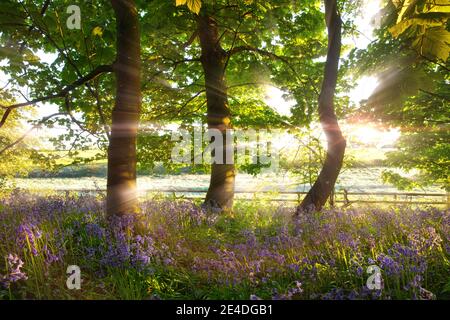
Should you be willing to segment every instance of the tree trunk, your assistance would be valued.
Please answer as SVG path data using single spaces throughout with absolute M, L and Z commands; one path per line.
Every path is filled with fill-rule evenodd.
M 341 168 L 345 151 L 346 142 L 341 132 L 334 110 L 334 104 L 333 102 L 338 74 L 338 68 L 341 46 L 341 20 L 337 10 L 337 0 L 325 0 L 325 16 L 328 33 L 328 49 L 325 67 L 324 77 L 318 103 L 319 119 L 327 140 L 327 154 L 321 171 L 316 181 L 300 205 L 297 209 L 297 215 L 300 211 L 307 210 L 320 210 L 324 205 L 332 192 Z
M 117 55 L 114 70 L 116 74 L 116 99 L 112 114 L 112 121 L 110 142 L 108 152 L 107 200 L 107 216 L 137 213 L 138 208 L 136 186 L 136 139 L 139 120 L 141 103 L 140 80 L 141 69 L 140 52 L 140 35 L 137 10 L 134 0 L 110 0 L 116 16 L 117 32 Z
M 205 200 L 205 206 L 216 208 L 223 210 L 230 209 L 233 203 L 235 178 L 235 168 L 234 164 L 226 163 L 226 152 L 232 152 L 232 141 L 227 141 L 226 136 L 226 130 L 231 128 L 230 119 L 230 111 L 227 99 L 227 88 L 225 80 L 225 67 L 227 58 L 227 54 L 220 45 L 217 23 L 210 16 L 198 16 L 198 31 L 201 48 L 201 60 L 205 76 L 205 84 L 207 103 L 207 121 L 209 129 L 217 129 L 222 132 L 223 140 L 223 164 L 211 163 L 211 178 L 209 188 Z

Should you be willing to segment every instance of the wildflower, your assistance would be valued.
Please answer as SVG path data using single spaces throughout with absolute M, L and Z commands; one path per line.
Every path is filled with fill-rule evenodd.
M 360 266 L 358 266 L 356 270 L 356 272 L 357 276 L 361 277 L 363 275 L 363 271 L 364 272 L 362 267 Z
M 18 227 L 17 234 L 17 242 L 21 248 L 28 248 L 33 255 L 36 256 L 38 255 L 38 247 L 37 240 L 41 238 L 42 234 L 38 227 L 34 224 L 30 223 L 23 223 Z

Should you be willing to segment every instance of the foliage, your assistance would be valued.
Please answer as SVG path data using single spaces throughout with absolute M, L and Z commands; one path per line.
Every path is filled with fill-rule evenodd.
M 180 167 L 170 163 L 170 135 L 163 135 L 151 129 L 152 125 L 178 124 L 188 126 L 203 120 L 206 110 L 205 85 L 200 60 L 200 47 L 196 37 L 196 14 L 207 14 L 220 22 L 221 44 L 224 49 L 230 51 L 236 48 L 248 48 L 229 57 L 226 71 L 233 126 L 240 128 L 281 128 L 292 125 L 303 126 L 315 120 L 319 85 L 321 81 L 323 64 L 319 59 L 326 54 L 326 34 L 320 3 L 316 1 L 293 3 L 289 1 L 230 1 L 201 2 L 197 0 L 181 1 L 138 1 L 142 31 L 143 93 L 142 121 L 138 146 L 138 167 L 151 172 L 157 162 L 162 162 L 167 172 L 178 172 Z M 4 16 L 21 18 L 0 25 L 2 47 L 0 57 L 7 62 L 0 69 L 11 78 L 9 86 L 16 89 L 25 86 L 30 89 L 29 99 L 51 95 L 100 66 L 111 64 L 115 56 L 115 25 L 109 1 L 86 2 L 79 4 L 82 14 L 81 30 L 68 30 L 65 25 L 67 1 L 25 1 L 20 3 L 8 0 L 2 6 Z M 42 124 L 51 127 L 58 125 L 68 128 L 64 133 L 50 139 L 57 150 L 68 150 L 75 164 L 95 161 L 104 156 L 108 145 L 108 135 L 115 84 L 111 75 L 104 74 L 69 92 L 66 96 L 52 99 L 62 113 L 47 120 Z M 274 85 L 285 91 L 285 97 L 296 102 L 290 119 L 279 114 L 264 101 L 266 85 Z M 358 1 L 348 1 L 339 9 L 348 14 L 345 23 L 345 32 L 352 32 L 352 13 L 358 10 Z M 50 166 L 55 167 L 60 159 L 53 154 L 41 153 L 38 157 Z M 344 115 L 348 108 L 348 98 L 341 94 L 337 108 L 339 115 Z M 84 157 L 82 152 L 96 145 L 100 150 L 99 155 Z M 338 88 L 344 93 L 348 88 L 347 79 L 341 77 Z M 261 167 L 243 166 L 241 170 L 254 173 L 259 172 Z M 204 166 L 195 166 L 194 170 L 206 171 Z
M 419 132 L 407 133 L 402 136 L 397 144 L 398 150 L 386 154 L 390 164 L 408 171 L 414 169 L 419 169 L 421 173 L 414 180 L 408 179 L 397 174 L 394 174 L 389 170 L 384 173 L 384 180 L 392 183 L 402 189 L 410 189 L 416 186 L 437 185 L 450 192 L 450 145 L 448 142 L 450 139 L 448 128 L 443 127 L 437 128 L 430 132 Z
M 291 126 L 304 126 L 315 120 L 319 85 L 321 81 L 323 64 L 320 60 L 326 53 L 326 39 L 325 26 L 319 1 L 305 1 L 298 3 L 287 1 L 216 1 L 203 3 L 198 15 L 208 15 L 218 22 L 221 46 L 228 54 L 226 65 L 226 77 L 232 126 L 236 128 L 285 128 Z M 173 123 L 188 127 L 199 122 L 205 122 L 206 103 L 204 77 L 201 62 L 201 49 L 198 41 L 196 15 L 183 7 L 175 6 L 169 1 L 155 1 L 140 8 L 145 12 L 161 12 L 159 16 L 145 15 L 142 20 L 143 33 L 149 35 L 149 41 L 144 44 L 145 75 L 143 125 L 144 132 L 151 132 L 146 128 L 156 122 L 161 125 Z M 293 100 L 296 104 L 291 108 L 292 117 L 288 118 L 281 115 L 265 102 L 265 90 L 268 85 L 274 85 L 285 93 L 285 98 Z M 166 141 L 162 142 L 162 136 L 152 139 L 161 142 L 159 149 L 156 143 L 151 146 L 157 148 L 156 152 L 164 161 L 168 156 L 161 153 L 170 151 L 165 147 L 170 144 L 170 136 L 166 135 Z M 140 161 L 145 161 L 152 165 L 153 158 L 148 151 L 148 145 L 139 145 L 138 148 L 143 148 Z M 348 103 L 343 93 L 337 109 L 346 110 Z M 341 9 L 348 13 L 356 11 L 352 0 Z M 255 173 L 261 170 L 250 165 L 241 166 L 240 170 Z M 339 88 L 344 92 L 347 80 L 342 77 Z M 185 3 L 189 6 L 189 2 L 177 1 L 177 6 Z M 350 17 L 345 24 L 350 27 L 352 22 Z
M 420 36 L 417 32 L 423 29 L 432 30 L 435 26 L 412 27 L 401 32 L 394 32 L 395 38 L 392 36 L 393 26 L 402 25 L 425 9 L 427 15 L 436 13 L 447 22 L 448 13 L 446 5 L 429 6 L 427 1 L 405 1 L 407 5 L 403 6 L 400 14 L 390 1 L 384 9 L 382 24 L 376 32 L 377 38 L 366 50 L 353 51 L 350 55 L 354 74 L 359 75 L 367 74 L 376 75 L 379 80 L 379 85 L 368 99 L 362 102 L 362 106 L 356 115 L 360 119 L 377 122 L 386 127 L 400 127 L 402 135 L 398 143 L 398 150 L 388 154 L 386 164 L 410 171 L 417 169 L 419 173 L 411 178 L 388 171 L 382 176 L 387 181 L 403 189 L 434 184 L 449 191 L 449 160 L 450 150 L 448 146 L 450 118 L 448 103 L 450 99 L 448 64 L 446 57 L 450 48 L 450 43 L 443 44 L 435 55 L 423 54 L 426 50 L 419 51 L 411 50 L 411 37 Z M 428 52 L 435 51 L 435 47 L 429 47 Z M 445 10 L 440 13 L 435 10 Z
M 79 4 L 82 14 L 81 29 L 67 29 L 66 24 L 68 2 L 63 0 L 57 1 L 8 1 L 2 1 L 2 23 L 0 27 L 0 41 L 2 45 L 0 52 L 0 60 L 4 60 L 0 70 L 9 77 L 8 87 L 19 99 L 45 99 L 58 93 L 65 87 L 93 71 L 98 66 L 111 64 L 115 57 L 115 22 L 111 20 L 112 10 L 108 1 L 83 2 Z M 58 112 L 41 123 L 51 128 L 56 124 L 67 127 L 65 133 L 51 139 L 57 149 L 70 149 L 76 163 L 91 159 L 78 159 L 76 151 L 91 147 L 95 143 L 101 150 L 105 150 L 107 125 L 112 105 L 112 94 L 114 86 L 112 77 L 104 77 L 100 75 L 82 86 L 75 87 L 64 95 L 48 99 L 58 106 Z M 40 154 L 41 158 L 45 158 L 52 163 L 55 159 Z M 24 87 L 29 89 L 26 95 L 22 92 Z
M 396 38 L 401 36 L 411 42 L 411 46 L 417 51 L 419 55 L 434 59 L 438 59 L 446 62 L 450 53 L 450 33 L 447 29 L 447 24 L 450 13 L 450 4 L 445 0 L 393 0 L 392 3 L 395 7 L 395 12 L 397 16 L 396 24 L 389 28 L 390 33 Z
M 0 187 L 4 187 L 12 182 L 10 178 L 28 175 L 27 174 L 36 166 L 33 160 L 36 155 L 34 148 L 40 143 L 35 139 L 30 138 L 22 140 L 14 149 L 8 149 L 2 152 L 1 155 L 2 160 L 0 164 Z M 0 129 L 0 150 L 2 150 L 19 139 L 26 130 L 24 124 L 27 119 L 25 112 L 17 110 L 10 113 L 9 119 Z M 0 106 L 9 103 L 10 99 L 4 100 L 0 98 Z M 11 97 L 6 92 L 0 91 L 0 97 Z

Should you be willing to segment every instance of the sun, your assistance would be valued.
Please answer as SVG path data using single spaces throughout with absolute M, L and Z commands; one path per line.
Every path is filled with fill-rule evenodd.
M 361 143 L 368 145 L 374 145 L 378 147 L 387 146 L 392 146 L 396 142 L 400 135 L 400 132 L 398 128 L 394 128 L 383 130 L 376 127 L 370 124 L 363 125 L 351 125 L 349 136 L 355 140 Z
M 291 116 L 291 107 L 296 103 L 292 100 L 285 100 L 283 96 L 285 92 L 276 87 L 269 85 L 265 85 L 265 95 L 264 102 L 273 109 L 281 115 L 287 116 Z
M 378 81 L 377 77 L 369 76 L 365 76 L 361 78 L 357 81 L 357 86 L 350 91 L 349 94 L 350 99 L 357 105 L 362 101 L 360 100 L 364 100 L 370 97 L 370 96 L 374 91 L 378 85 Z
M 356 128 L 353 132 L 353 134 L 358 141 L 366 143 L 372 143 L 377 141 L 379 137 L 379 131 L 372 127 L 368 126 L 361 126 Z

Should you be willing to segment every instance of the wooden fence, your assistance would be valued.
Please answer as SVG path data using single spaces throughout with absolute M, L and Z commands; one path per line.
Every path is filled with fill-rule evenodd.
M 346 190 L 334 193 L 331 201 L 335 203 L 341 203 L 349 205 L 356 203 L 373 203 L 396 204 L 434 205 L 445 205 L 450 209 L 450 193 L 434 193 L 402 192 L 348 192 Z M 249 191 L 235 190 L 236 195 L 235 199 L 247 201 L 252 201 L 256 199 L 268 201 L 291 202 L 299 202 L 307 192 L 293 191 L 278 191 L 256 190 Z M 147 190 L 139 190 L 139 197 L 148 197 L 152 195 L 159 194 L 170 195 L 186 199 L 198 199 L 203 197 L 206 192 L 206 189 L 151 189 Z M 99 193 L 106 192 L 104 189 L 57 189 L 50 191 L 57 192 Z

